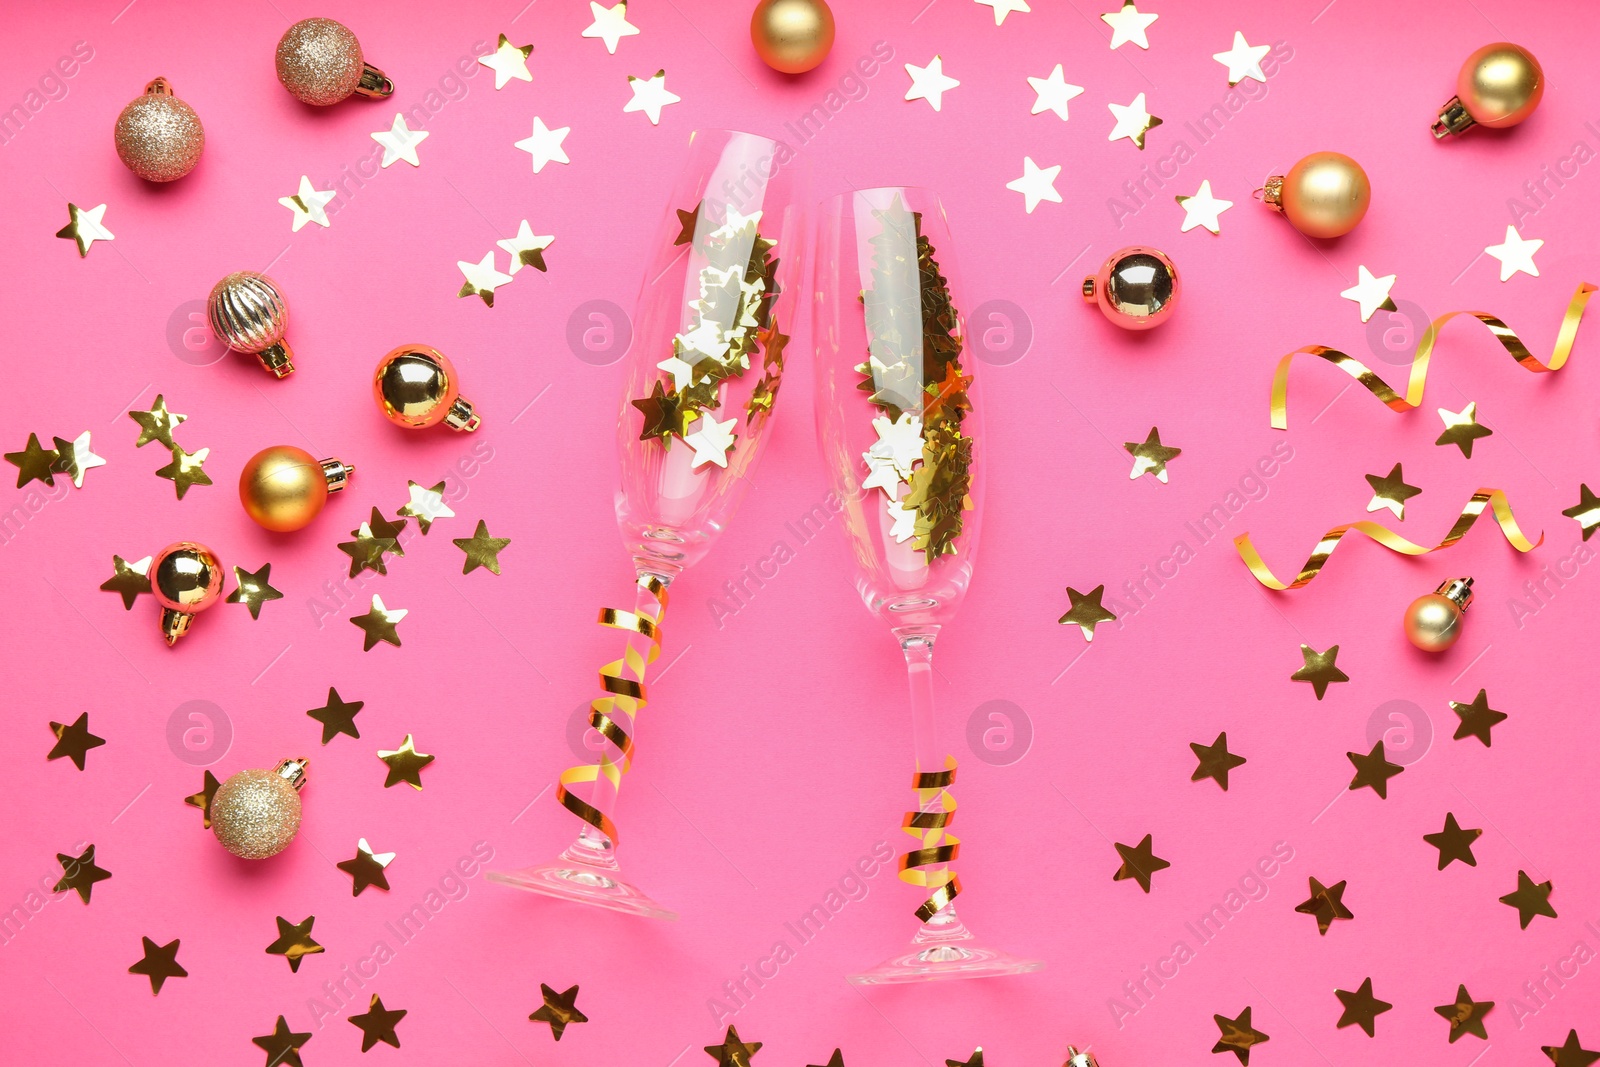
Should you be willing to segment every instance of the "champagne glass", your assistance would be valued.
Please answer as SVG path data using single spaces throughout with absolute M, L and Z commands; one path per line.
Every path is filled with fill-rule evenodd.
M 789 279 L 798 269 L 804 230 L 799 211 L 798 167 L 788 147 L 763 137 L 731 131 L 697 131 L 691 138 L 689 160 L 680 175 L 638 298 L 618 422 L 620 485 L 616 500 L 619 528 L 637 574 L 632 609 L 601 609 L 599 623 L 624 635 L 622 657 L 600 668 L 601 695 L 591 702 L 590 725 L 604 741 L 598 762 L 571 767 L 558 778 L 557 800 L 582 822 L 574 842 L 551 863 L 488 875 L 488 879 L 520 889 L 645 917 L 675 919 L 677 915 L 622 878 L 616 855 L 618 829 L 612 818 L 621 782 L 635 752 L 635 716 L 645 703 L 645 673 L 659 651 L 668 588 L 681 572 L 701 559 L 737 509 L 762 450 L 782 374 L 795 297 Z
M 983 437 L 963 318 L 958 311 L 947 220 L 935 194 L 923 188 L 881 188 L 847 193 L 823 204 L 818 227 L 815 321 L 818 432 L 834 489 L 845 505 L 845 524 L 856 565 L 856 583 L 868 609 L 885 621 L 902 652 L 909 676 L 916 804 L 902 826 L 919 843 L 901 858 L 901 878 L 925 891 L 910 948 L 849 980 L 869 984 L 997 976 L 1036 971 L 1043 963 L 1012 956 L 979 941 L 957 915 L 955 901 L 962 888 L 952 867 L 960 846 L 948 828 L 954 812 L 955 759 L 942 753 L 937 737 L 932 681 L 934 643 L 943 625 L 955 614 L 971 579 L 982 508 Z

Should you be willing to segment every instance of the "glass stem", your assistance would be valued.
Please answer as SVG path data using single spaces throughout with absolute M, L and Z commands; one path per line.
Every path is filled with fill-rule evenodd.
M 933 650 L 939 630 L 937 626 L 896 632 L 907 666 L 911 712 L 913 749 L 918 773 L 940 771 L 944 766 L 944 755 L 938 742 L 933 684 Z M 932 938 L 945 939 L 954 936 L 966 936 L 951 901 L 925 922 L 917 934 L 917 940 Z M 930 883 L 937 884 L 947 865 L 940 864 L 919 868 L 928 876 Z M 938 794 L 934 794 L 930 799 L 919 804 L 919 811 L 928 812 L 941 810 Z

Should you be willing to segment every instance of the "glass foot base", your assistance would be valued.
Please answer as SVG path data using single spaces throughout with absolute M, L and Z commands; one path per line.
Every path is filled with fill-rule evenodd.
M 488 880 L 517 889 L 642 917 L 674 921 L 678 919 L 677 913 L 661 905 L 635 886 L 621 879 L 615 869 L 607 869 L 564 859 L 556 862 L 509 871 L 492 871 L 485 873 Z
M 848 977 L 851 984 L 870 985 L 1007 976 L 1032 972 L 1043 968 L 1043 961 L 1018 958 L 1000 950 L 984 946 L 969 937 L 964 939 L 939 941 L 914 941 L 909 951 L 889 958 L 870 970 Z

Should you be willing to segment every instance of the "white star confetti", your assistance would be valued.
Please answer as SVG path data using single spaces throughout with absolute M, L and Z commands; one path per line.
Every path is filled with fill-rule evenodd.
M 1394 311 L 1396 307 L 1389 295 L 1396 280 L 1395 274 L 1375 278 L 1365 265 L 1358 265 L 1358 284 L 1339 293 L 1341 297 L 1359 303 L 1361 320 L 1365 324 L 1379 308 Z
M 1061 204 L 1062 198 L 1055 188 L 1054 182 L 1061 169 L 1060 165 L 1047 168 L 1039 168 L 1030 157 L 1024 156 L 1024 174 L 1006 185 L 1007 189 L 1021 193 L 1025 200 L 1025 209 L 1030 215 L 1042 200 Z
M 1212 193 L 1209 180 L 1203 180 L 1197 192 L 1190 196 L 1179 195 L 1174 198 L 1184 209 L 1185 217 L 1181 227 L 1181 232 L 1185 232 L 1202 225 L 1214 235 L 1220 232 L 1220 214 L 1234 206 L 1232 201 L 1215 198 Z
M 727 453 L 734 443 L 735 435 L 732 431 L 738 420 L 733 418 L 719 424 L 710 414 L 702 413 L 696 424 L 697 429 L 683 439 L 695 452 L 690 469 L 696 469 L 707 463 L 713 463 L 720 467 L 727 468 Z
M 1514 226 L 1507 225 L 1504 243 L 1488 246 L 1484 252 L 1500 261 L 1500 281 L 1504 282 L 1520 271 L 1537 278 L 1540 274 L 1532 258 L 1545 242 L 1541 239 L 1523 239 Z
M 906 508 L 896 500 L 889 499 L 885 501 L 885 509 L 893 522 L 889 533 L 897 543 L 902 543 L 915 536 L 915 524 L 918 513 L 915 508 Z
M 898 418 L 892 421 L 885 415 L 876 416 L 871 423 L 877 435 L 877 440 L 866 454 L 869 464 L 876 459 L 891 462 L 903 478 L 909 479 L 914 464 L 922 458 L 923 448 L 921 419 L 917 415 L 903 411 Z
M 1155 14 L 1145 14 L 1140 12 L 1133 0 L 1126 0 L 1117 12 L 1104 13 L 1099 17 L 1112 28 L 1113 34 L 1109 47 L 1114 50 L 1123 44 L 1131 42 L 1144 49 L 1150 48 L 1145 31 L 1159 16 Z
M 862 481 L 861 489 L 882 488 L 891 500 L 898 500 L 902 481 L 892 460 L 874 455 L 871 451 L 861 454 L 867 465 L 869 472 L 868 477 Z
M 308 176 L 302 175 L 297 193 L 291 196 L 280 198 L 278 202 L 293 212 L 293 232 L 297 232 L 310 221 L 326 228 L 330 226 L 330 221 L 324 206 L 338 195 L 334 190 L 321 191 L 313 187 Z
M 533 45 L 516 46 L 511 44 L 504 33 L 499 35 L 497 48 L 494 52 L 477 58 L 479 63 L 495 72 L 495 89 L 500 90 L 512 79 L 531 83 L 533 79 L 525 63 L 534 49 Z
M 1212 54 L 1214 59 L 1228 68 L 1228 85 L 1232 87 L 1247 77 L 1265 83 L 1267 79 L 1260 62 L 1270 52 L 1270 46 L 1250 46 L 1241 31 L 1236 31 L 1229 51 Z
M 1114 116 L 1116 124 L 1108 137 L 1109 142 L 1124 138 L 1131 140 L 1142 151 L 1145 146 L 1145 135 L 1148 130 L 1162 124 L 1162 120 L 1152 115 L 1147 111 L 1145 94 L 1141 93 L 1128 105 L 1119 105 L 1115 103 L 1107 103 Z
M 665 69 L 659 69 L 655 75 L 647 79 L 642 79 L 629 75 L 628 79 L 632 93 L 632 98 L 623 108 L 624 113 L 644 111 L 653 125 L 659 125 L 662 107 L 678 102 L 682 99 L 665 88 Z
M 941 111 L 943 93 L 960 85 L 959 81 L 944 74 L 942 67 L 942 56 L 936 54 L 926 67 L 920 67 L 909 63 L 903 64 L 913 83 L 905 94 L 905 100 L 910 101 L 924 98 L 935 111 Z
M 562 127 L 553 130 L 547 127 L 540 117 L 534 116 L 532 132 L 529 137 L 514 143 L 514 147 L 530 154 L 532 161 L 532 171 L 537 174 L 549 163 L 554 162 L 569 165 L 570 161 L 563 147 L 563 142 L 570 131 L 571 127 Z
M 510 256 L 509 273 L 514 277 L 523 266 L 532 266 L 542 272 L 547 269 L 543 256 L 544 250 L 553 244 L 554 235 L 537 235 L 532 232 L 529 222 L 525 219 L 521 221 L 518 233 L 512 238 L 497 241 L 498 246 Z
M 408 127 L 403 113 L 397 113 L 392 127 L 388 130 L 371 133 L 371 138 L 383 147 L 384 151 L 380 166 L 385 169 L 395 162 L 403 160 L 414 167 L 420 166 L 420 160 L 417 154 L 417 146 L 430 135 L 427 131 L 412 131 Z
M 1009 14 L 1013 12 L 1029 13 L 1031 10 L 1026 0 L 975 0 L 979 5 L 992 7 L 996 26 L 1002 25 Z
M 626 1 L 620 2 L 608 8 L 593 0 L 589 4 L 594 22 L 581 33 L 584 38 L 599 38 L 603 40 L 610 54 L 615 54 L 619 40 L 623 37 L 636 35 L 641 31 L 626 20 Z
M 486 306 L 492 307 L 495 289 L 511 281 L 511 276 L 498 271 L 494 265 L 494 253 L 490 250 L 479 262 L 457 261 L 457 265 L 466 280 L 458 293 L 458 297 L 480 296 Z
M 1031 113 L 1036 115 L 1046 111 L 1053 111 L 1063 122 L 1068 120 L 1068 103 L 1084 92 L 1084 87 L 1068 83 L 1064 80 L 1063 65 L 1058 63 L 1047 78 L 1028 77 L 1028 82 L 1037 95 Z

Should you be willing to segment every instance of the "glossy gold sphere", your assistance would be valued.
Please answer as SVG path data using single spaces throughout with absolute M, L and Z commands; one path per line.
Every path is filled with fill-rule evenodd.
M 336 20 L 325 18 L 307 18 L 292 25 L 281 38 L 276 51 L 276 70 L 280 81 L 299 101 L 316 106 L 327 106 L 343 101 L 356 91 L 362 80 L 364 59 L 360 44 L 353 32 Z
M 149 574 L 154 597 L 164 608 L 191 615 L 210 607 L 220 599 L 223 582 L 222 564 L 213 550 L 198 542 L 182 541 L 167 546 L 153 560 Z
M 295 786 L 279 772 L 263 769 L 249 769 L 231 776 L 217 788 L 209 807 L 212 830 L 218 841 L 233 854 L 248 859 L 264 859 L 282 852 L 297 835 L 301 818 L 302 804 Z
M 1417 648 L 1431 652 L 1445 651 L 1460 638 L 1463 610 L 1457 603 L 1438 593 L 1428 593 L 1414 600 L 1407 609 L 1404 618 L 1404 627 L 1407 637 Z
M 472 413 L 471 405 L 461 398 L 456 370 L 450 360 L 441 353 L 425 346 L 405 345 L 392 350 L 379 361 L 374 378 L 374 396 L 383 415 L 397 425 L 412 429 L 427 428 L 443 422 L 455 429 L 471 430 L 478 426 L 478 417 Z
M 1282 211 L 1296 229 L 1313 238 L 1334 238 L 1349 232 L 1362 220 L 1369 206 L 1371 195 L 1370 183 L 1364 169 L 1348 156 L 1335 152 L 1318 152 L 1307 156 L 1294 165 L 1284 177 L 1280 194 Z
M 157 78 L 148 85 L 144 93 L 129 103 L 120 114 L 115 125 L 114 138 L 119 158 L 138 177 L 151 182 L 168 182 L 184 177 L 197 165 L 205 144 L 204 129 L 197 114 L 189 104 L 176 97 L 164 78 Z
M 307 526 L 324 507 L 330 492 L 322 464 L 309 453 L 297 447 L 284 445 L 267 448 L 253 456 L 241 473 L 239 484 L 240 499 L 248 515 L 261 526 L 275 532 L 292 532 Z
M 1125 329 L 1137 331 L 1149 329 L 1166 321 L 1177 304 L 1181 286 L 1175 264 L 1163 253 L 1150 247 L 1134 246 L 1115 251 L 1102 265 L 1096 275 L 1086 278 L 1083 289 L 1085 299 L 1096 304 L 1110 321 Z
M 1542 68 L 1533 55 L 1520 46 L 1507 42 L 1498 42 L 1481 47 L 1465 60 L 1457 79 L 1457 96 L 1473 120 L 1478 124 L 1492 128 L 1503 128 L 1520 123 L 1536 109 L 1542 97 L 1544 82 Z
M 834 16 L 825 0 L 761 0 L 752 15 L 751 38 L 757 53 L 767 65 L 780 72 L 790 74 L 804 73 L 820 65 L 831 50 L 835 34 Z

